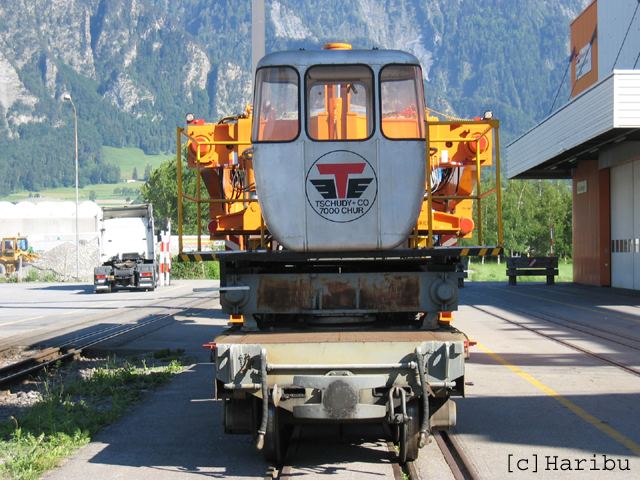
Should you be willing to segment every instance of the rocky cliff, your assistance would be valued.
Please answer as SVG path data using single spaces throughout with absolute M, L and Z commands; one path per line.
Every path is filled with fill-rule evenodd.
M 78 109 L 84 154 L 81 167 L 87 172 L 101 163 L 100 145 L 141 147 L 148 152 L 169 151 L 175 137 L 173 130 L 189 111 L 209 120 L 241 111 L 251 100 L 251 4 L 249 0 L 180 0 L 19 0 L 0 2 L 0 145 L 8 155 L 0 159 L 13 169 L 12 181 L 0 182 L 0 193 L 27 186 L 29 175 L 21 170 L 24 160 L 38 150 L 48 152 L 40 163 L 55 165 L 56 149 L 64 146 L 56 139 L 73 124 L 72 111 L 60 101 L 63 92 L 70 92 Z M 373 0 L 308 2 L 300 0 L 266 0 L 266 52 L 283 49 L 319 48 L 328 41 L 350 42 L 357 48 L 394 48 L 408 51 L 419 57 L 425 73 L 427 101 L 433 108 L 457 116 L 472 116 L 492 107 L 508 137 L 521 132 L 546 116 L 568 62 L 568 26 L 589 0 L 549 0 L 544 2 L 475 0 Z M 61 167 L 58 183 L 65 184 L 71 180 L 69 168 Z M 93 176 L 99 180 L 106 174 L 98 172 Z M 39 182 L 43 186 L 51 183 L 48 178 Z

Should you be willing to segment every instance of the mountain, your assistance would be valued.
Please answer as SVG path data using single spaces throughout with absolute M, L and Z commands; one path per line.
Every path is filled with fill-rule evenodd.
M 0 0 L 0 152 L 0 196 L 22 189 L 32 190 L 74 184 L 74 121 L 72 105 L 61 100 L 63 92 L 70 92 L 78 113 L 80 184 L 116 182 L 120 171 L 103 160 L 101 145 L 138 147 L 151 154 L 173 150 L 176 125 L 181 125 L 187 111 L 210 121 L 241 111 L 251 100 L 251 4 L 249 0 L 19 0 Z M 473 117 L 490 108 L 501 122 L 503 145 L 547 116 L 569 62 L 569 24 L 590 0 L 387 0 L 373 0 L 308 2 L 299 0 L 266 1 L 266 52 L 298 48 L 317 49 L 327 42 L 349 42 L 356 48 L 395 48 L 415 53 L 423 65 L 427 105 L 437 111 L 460 117 Z M 566 80 L 559 92 L 556 108 L 570 97 Z

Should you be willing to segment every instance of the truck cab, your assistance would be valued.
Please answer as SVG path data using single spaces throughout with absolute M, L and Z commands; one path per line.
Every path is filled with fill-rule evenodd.
M 155 242 L 152 206 L 148 204 L 107 207 L 103 207 L 100 232 L 100 259 L 102 265 L 94 269 L 94 289 L 96 293 L 110 292 L 116 288 L 137 289 L 153 291 L 156 287 L 158 276 L 158 265 L 155 255 Z

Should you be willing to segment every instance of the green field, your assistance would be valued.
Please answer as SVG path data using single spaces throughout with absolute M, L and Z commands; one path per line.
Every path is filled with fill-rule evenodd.
M 132 178 L 134 168 L 137 169 L 138 176 L 141 180 L 148 164 L 153 168 L 158 167 L 166 160 L 175 157 L 175 154 L 163 155 L 146 155 L 142 150 L 133 148 L 118 148 L 103 146 L 103 153 L 106 162 L 120 167 L 123 180 Z
M 138 173 L 138 178 L 142 179 L 147 165 L 156 168 L 166 160 L 175 157 L 175 155 L 146 155 L 142 150 L 133 148 L 123 148 L 103 147 L 103 151 L 106 162 L 119 166 L 121 170 L 121 176 L 123 180 L 132 178 L 134 167 Z M 117 184 L 105 184 L 89 185 L 79 189 L 79 202 L 89 200 L 91 196 L 91 191 L 95 192 L 97 204 L 125 204 L 128 197 L 130 202 L 134 201 L 137 196 L 143 181 L 128 183 L 124 181 Z M 44 200 L 53 199 L 75 201 L 75 188 L 70 187 L 51 189 L 34 192 L 25 191 L 16 193 L 0 199 L 0 201 L 16 202 L 28 199 L 36 193 Z M 123 195 L 114 195 L 114 190 L 123 188 L 132 189 L 136 192 Z
M 508 282 L 508 278 L 506 274 L 506 261 L 503 260 L 499 265 L 494 261 L 482 264 L 480 258 L 473 257 L 469 265 L 468 270 L 469 275 L 468 280 L 475 281 L 487 281 L 496 282 L 501 281 Z M 561 259 L 559 259 L 559 275 L 555 277 L 555 282 L 573 282 L 573 267 L 572 263 L 566 263 Z M 521 276 L 517 277 L 517 282 L 546 282 L 546 276 Z

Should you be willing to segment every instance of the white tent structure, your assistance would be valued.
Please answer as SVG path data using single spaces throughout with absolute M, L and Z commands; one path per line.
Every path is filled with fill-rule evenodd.
M 70 201 L 33 203 L 28 201 L 22 201 L 15 204 L 6 201 L 0 203 L 0 237 L 6 237 L 22 235 L 28 237 L 31 244 L 35 250 L 41 252 L 46 251 L 62 243 L 70 241 L 75 242 L 76 214 L 76 208 L 75 203 Z M 102 209 L 95 203 L 91 201 L 86 201 L 79 204 L 78 212 L 79 222 L 79 234 L 80 240 L 90 241 L 96 239 L 99 234 L 99 223 Z

